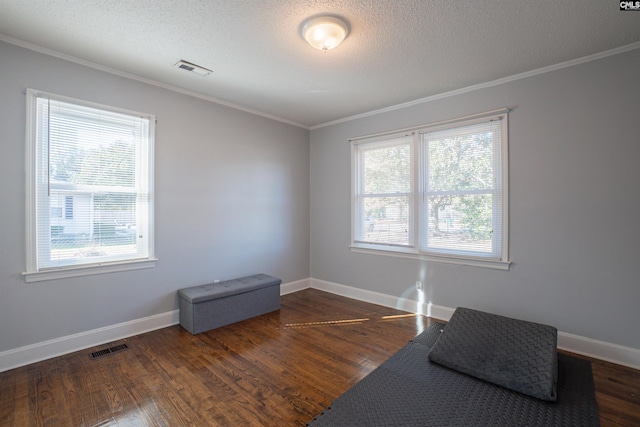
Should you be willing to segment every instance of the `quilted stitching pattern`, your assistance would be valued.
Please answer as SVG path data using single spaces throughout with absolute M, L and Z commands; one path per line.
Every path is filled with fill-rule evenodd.
M 379 367 L 333 402 L 330 408 L 307 425 L 314 427 L 401 426 L 475 426 L 484 425 L 507 426 L 599 426 L 590 362 L 564 355 L 558 355 L 558 402 L 549 402 L 533 398 L 449 369 L 435 363 L 431 363 L 426 356 L 440 334 L 443 324 L 434 324 Z
M 447 367 L 533 397 L 552 401 L 556 401 L 557 363 L 557 329 L 550 326 L 505 317 L 466 308 L 458 308 L 444 329 L 442 334 L 429 354 L 429 359 Z

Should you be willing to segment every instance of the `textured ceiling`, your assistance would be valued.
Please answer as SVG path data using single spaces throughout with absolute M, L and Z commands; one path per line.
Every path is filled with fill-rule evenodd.
M 25 42 L 193 92 L 308 127 L 375 110 L 495 80 L 639 42 L 640 38 L 640 13 L 620 11 L 618 0 L 479 0 L 455 1 L 433 0 L 120 0 L 0 0 L 0 33 L 6 41 Z M 308 46 L 299 33 L 300 25 L 307 17 L 325 13 L 343 17 L 349 23 L 351 32 L 341 46 L 325 54 Z M 180 58 L 213 70 L 213 74 L 203 77 L 174 68 Z

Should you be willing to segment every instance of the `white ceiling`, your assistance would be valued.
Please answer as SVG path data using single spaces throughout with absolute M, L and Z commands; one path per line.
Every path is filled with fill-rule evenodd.
M 640 13 L 620 11 L 617 0 L 334 0 L 0 0 L 0 33 L 5 41 L 24 42 L 188 91 L 289 122 L 309 127 L 507 77 L 640 42 Z M 349 23 L 351 32 L 341 46 L 325 54 L 308 46 L 299 33 L 300 25 L 307 17 L 325 13 L 342 17 Z M 213 74 L 203 77 L 173 67 L 180 58 L 214 70 Z

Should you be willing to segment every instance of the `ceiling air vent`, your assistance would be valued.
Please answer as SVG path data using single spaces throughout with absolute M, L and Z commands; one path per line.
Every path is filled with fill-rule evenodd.
M 214 72 L 211 70 L 183 60 L 179 60 L 175 65 L 176 67 L 202 76 L 206 76 Z

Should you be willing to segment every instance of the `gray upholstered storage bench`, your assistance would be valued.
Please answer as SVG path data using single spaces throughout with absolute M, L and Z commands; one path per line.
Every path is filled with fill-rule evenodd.
M 280 309 L 280 279 L 264 274 L 259 274 L 227 281 L 182 289 L 178 291 L 180 315 L 180 324 L 192 334 L 196 334 Z

